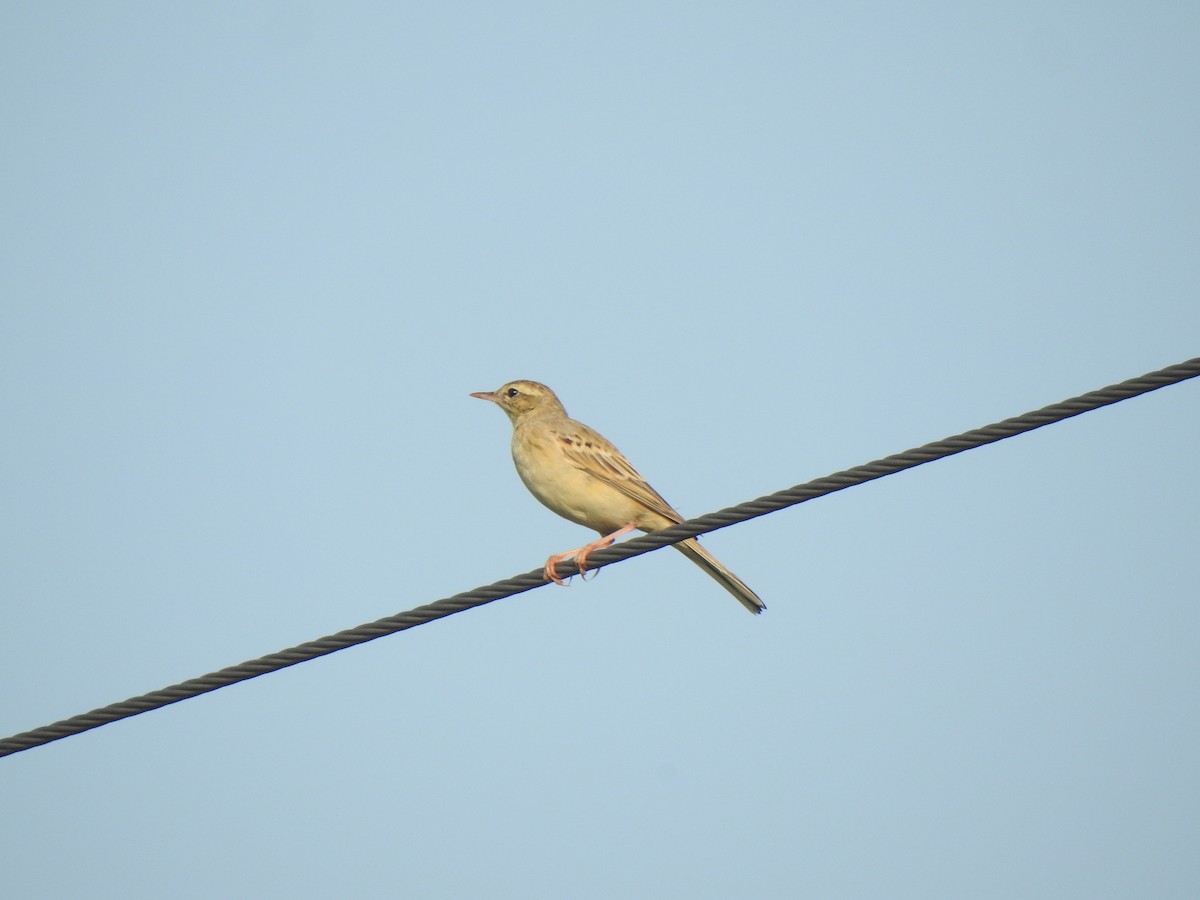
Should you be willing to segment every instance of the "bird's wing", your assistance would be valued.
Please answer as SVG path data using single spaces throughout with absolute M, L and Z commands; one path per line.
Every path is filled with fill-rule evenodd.
M 587 426 L 573 420 L 568 420 L 555 432 L 566 457 L 578 468 L 618 490 L 641 505 L 674 523 L 684 521 L 662 496 L 657 493 L 633 467 L 619 450 L 600 434 Z

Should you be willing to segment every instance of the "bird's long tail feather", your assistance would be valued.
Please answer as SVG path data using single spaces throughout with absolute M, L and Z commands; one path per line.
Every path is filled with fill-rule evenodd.
M 695 539 L 689 539 L 673 546 L 736 597 L 751 613 L 759 614 L 766 609 L 765 603 L 742 581 L 702 547 Z

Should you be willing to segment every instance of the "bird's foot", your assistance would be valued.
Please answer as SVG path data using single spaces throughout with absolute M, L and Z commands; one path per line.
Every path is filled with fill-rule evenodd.
M 580 548 L 575 555 L 575 561 L 578 568 L 581 579 L 586 580 L 587 564 L 588 558 L 595 550 L 610 546 L 614 542 L 615 538 L 611 535 Z M 596 570 L 596 575 L 600 570 Z
M 557 564 L 568 559 L 574 559 L 581 578 L 586 576 L 588 556 L 595 551 L 612 545 L 617 538 L 635 529 L 636 525 L 631 523 L 612 533 L 581 547 L 551 556 L 547 561 L 544 571 L 544 579 L 560 585 L 566 584 L 562 577 L 558 575 Z
M 547 559 L 544 570 L 544 580 L 551 581 L 560 586 L 566 586 L 567 582 L 557 573 L 557 564 L 575 556 L 580 551 L 577 549 L 554 555 Z

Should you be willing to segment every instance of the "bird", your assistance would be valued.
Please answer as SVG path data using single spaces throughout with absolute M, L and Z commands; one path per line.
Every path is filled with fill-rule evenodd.
M 556 570 L 558 563 L 573 557 L 580 574 L 585 573 L 589 554 L 612 544 L 617 538 L 634 530 L 655 531 L 682 522 L 684 518 L 646 481 L 611 442 L 590 427 L 568 417 L 561 401 L 549 387 L 536 381 L 516 379 L 493 391 L 471 393 L 472 397 L 496 403 L 513 424 L 511 451 L 518 475 L 529 491 L 546 507 L 570 521 L 596 531 L 602 537 L 579 548 L 549 556 L 544 569 L 544 578 L 560 585 L 565 583 Z M 760 614 L 767 607 L 757 594 L 699 544 L 695 537 L 672 545 L 734 596 L 751 613 Z

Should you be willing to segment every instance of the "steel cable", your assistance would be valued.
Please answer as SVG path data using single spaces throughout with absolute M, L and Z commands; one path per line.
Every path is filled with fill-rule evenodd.
M 589 557 L 589 568 L 598 568 L 841 490 L 1036 429 L 1200 375 L 1200 357 L 1028 413 L 833 474 L 623 542 Z M 0 740 L 0 756 L 6 756 L 222 688 L 545 585 L 541 568 L 449 597 L 410 610 L 164 688 Z M 560 573 L 568 576 L 576 571 L 572 563 L 561 566 Z

